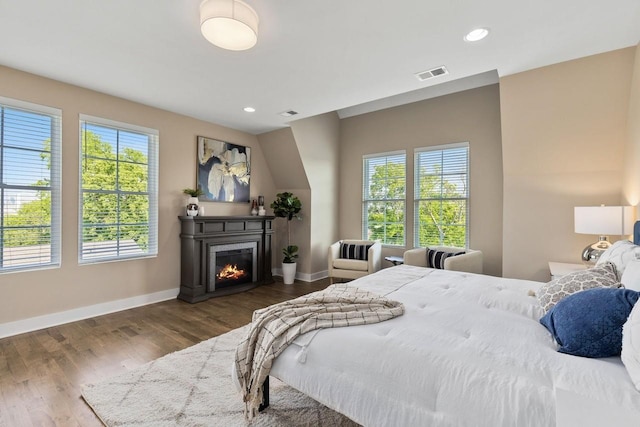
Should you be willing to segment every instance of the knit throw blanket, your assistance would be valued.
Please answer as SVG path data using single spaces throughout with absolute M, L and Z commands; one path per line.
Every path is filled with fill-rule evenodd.
M 357 288 L 346 284 L 335 284 L 323 290 L 261 309 L 254 312 L 250 329 L 236 349 L 235 371 L 241 386 L 246 409 L 245 415 L 250 420 L 257 414 L 259 405 L 262 401 L 262 385 L 269 373 L 274 359 L 298 336 L 317 329 L 370 324 L 381 322 L 404 314 L 403 304 Z

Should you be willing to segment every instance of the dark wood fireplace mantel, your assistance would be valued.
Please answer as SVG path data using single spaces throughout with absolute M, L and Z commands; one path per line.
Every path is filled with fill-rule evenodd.
M 181 281 L 179 299 L 192 303 L 202 301 L 212 297 L 245 291 L 260 285 L 273 282 L 271 270 L 271 248 L 274 216 L 180 216 L 181 226 Z M 231 287 L 211 290 L 209 286 L 212 280 L 210 265 L 210 247 L 221 245 L 255 241 L 257 250 L 257 273 L 255 281 Z

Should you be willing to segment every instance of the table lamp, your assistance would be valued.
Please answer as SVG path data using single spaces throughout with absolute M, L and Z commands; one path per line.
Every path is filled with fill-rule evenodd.
M 584 248 L 581 257 L 583 261 L 588 264 L 595 264 L 604 251 L 612 245 L 608 240 L 607 235 L 616 235 L 621 236 L 633 234 L 634 211 L 634 207 L 630 206 L 603 206 L 574 207 L 574 217 L 575 233 L 582 234 L 590 234 L 600 236 L 598 241 Z

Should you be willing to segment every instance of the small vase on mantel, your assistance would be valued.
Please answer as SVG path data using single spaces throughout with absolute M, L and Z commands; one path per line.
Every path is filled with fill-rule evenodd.
M 189 197 L 187 204 L 186 210 L 187 216 L 196 216 L 198 215 L 199 205 L 199 201 L 197 197 Z
M 186 212 L 186 216 L 194 217 L 198 215 L 199 207 L 199 201 L 198 196 L 202 194 L 202 190 L 198 188 L 194 189 L 190 188 L 183 189 L 183 193 L 190 196 L 187 201 Z
M 258 198 L 258 202 L 257 209 L 258 207 L 257 214 L 260 216 L 265 216 L 266 213 L 264 205 L 264 198 L 263 196 L 259 196 Z

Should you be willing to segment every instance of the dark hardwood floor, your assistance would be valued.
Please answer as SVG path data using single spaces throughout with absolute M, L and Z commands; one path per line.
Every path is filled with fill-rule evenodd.
M 254 310 L 324 288 L 328 285 L 328 279 L 311 283 L 297 282 L 293 285 L 285 285 L 280 281 L 238 294 L 215 298 L 196 304 L 173 300 L 71 323 L 0 340 L 0 426 L 6 427 L 39 426 L 102 426 L 101 422 L 81 398 L 81 386 L 123 372 L 172 352 L 180 350 L 248 323 Z

